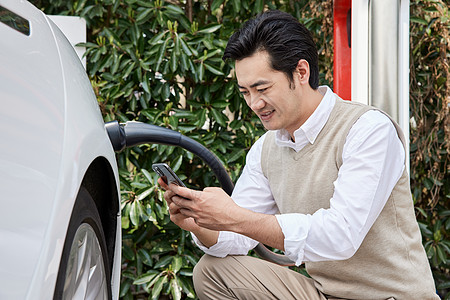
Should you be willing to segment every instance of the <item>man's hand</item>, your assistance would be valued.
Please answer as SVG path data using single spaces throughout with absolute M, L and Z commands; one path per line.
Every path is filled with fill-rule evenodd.
M 258 241 L 284 251 L 284 236 L 278 223 L 274 215 L 269 215 L 253 212 L 237 205 L 221 188 L 213 187 L 207 187 L 202 191 L 198 191 L 183 187 L 177 186 L 173 184 L 167 185 L 161 180 L 157 180 L 166 191 L 164 196 L 169 205 L 169 210 L 171 214 L 171 220 L 176 224 L 182 228 L 193 232 L 205 246 L 209 247 L 215 244 L 217 241 L 219 231 L 231 231 L 245 235 Z
M 172 191 L 162 178 L 158 178 L 158 182 L 163 189 L 166 190 L 164 197 L 168 205 L 170 217 L 171 221 L 181 228 L 188 231 L 194 233 L 197 237 L 206 247 L 210 247 L 216 243 L 218 238 L 218 232 L 209 230 L 201 227 L 197 225 L 195 221 L 192 217 L 184 215 L 180 211 L 180 207 L 174 203 L 173 198 L 178 197 L 177 194 Z M 170 187 L 176 186 L 172 184 Z
M 230 231 L 234 230 L 239 221 L 239 217 L 243 212 L 241 208 L 220 188 L 214 187 L 208 187 L 201 191 L 197 191 L 177 186 L 169 186 L 170 189 L 178 195 L 171 198 L 180 209 L 180 212 L 186 216 L 192 217 L 199 226 L 213 230 L 223 231 L 222 230 Z
M 159 185 L 165 190 L 164 197 L 168 205 L 170 217 L 171 221 L 181 228 L 185 230 L 193 232 L 199 230 L 199 226 L 196 224 L 194 219 L 186 216 L 180 213 L 180 208 L 173 202 L 172 198 L 176 195 L 169 187 L 161 177 L 158 180 Z

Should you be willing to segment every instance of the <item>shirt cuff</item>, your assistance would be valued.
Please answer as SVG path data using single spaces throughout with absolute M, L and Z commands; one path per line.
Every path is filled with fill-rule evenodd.
M 293 261 L 294 261 L 297 266 L 301 265 L 303 263 L 304 257 L 305 246 L 311 222 L 311 215 L 300 214 L 296 213 L 276 215 L 277 220 L 281 228 L 284 235 L 284 241 L 285 255 Z
M 192 232 L 191 234 L 194 241 L 201 250 L 205 253 L 212 256 L 219 257 L 225 257 L 228 255 L 247 255 L 248 251 L 256 246 L 258 242 L 255 241 L 247 237 L 240 235 L 236 233 L 225 231 L 220 231 L 219 234 L 217 243 L 209 248 L 203 245 L 197 237 Z

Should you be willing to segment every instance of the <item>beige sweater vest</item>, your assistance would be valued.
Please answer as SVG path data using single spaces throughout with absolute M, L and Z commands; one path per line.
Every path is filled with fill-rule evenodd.
M 397 299 L 439 299 L 435 292 L 433 279 L 426 255 L 421 242 L 421 235 L 416 220 L 410 191 L 408 175 L 405 170 L 392 192 L 384 208 L 353 257 L 346 260 L 337 261 L 305 262 L 306 268 L 319 290 L 327 295 L 349 299 L 386 299 L 390 297 Z M 339 169 L 342 164 L 342 153 L 347 134 L 352 126 L 362 114 L 375 108 L 338 99 L 326 124 L 313 145 L 309 144 L 297 153 L 289 147 L 280 147 L 276 145 L 274 132 L 268 132 L 263 145 L 261 163 L 263 172 L 268 179 L 270 187 L 281 214 L 292 213 L 312 214 L 322 208 L 327 209 L 334 190 L 333 182 L 337 179 Z M 403 142 L 403 135 L 399 127 L 393 121 Z

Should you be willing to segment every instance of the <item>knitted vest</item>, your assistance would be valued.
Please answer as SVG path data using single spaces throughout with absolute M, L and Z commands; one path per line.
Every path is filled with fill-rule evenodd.
M 416 220 L 410 191 L 408 175 L 405 170 L 393 190 L 383 210 L 369 231 L 356 253 L 349 259 L 338 261 L 306 262 L 305 265 L 308 272 L 315 281 L 316 287 L 325 294 L 348 299 L 386 299 L 390 297 L 397 299 L 439 299 L 435 292 L 433 279 L 426 255 L 421 242 L 421 235 Z M 292 213 L 312 214 L 322 208 L 329 208 L 334 189 L 333 183 L 337 178 L 339 169 L 342 164 L 342 151 L 349 130 L 361 115 L 374 108 L 360 104 L 338 99 L 327 122 L 316 139 L 314 145 L 309 144 L 298 152 L 288 147 L 280 147 L 276 145 L 274 132 L 268 132 L 262 150 L 261 166 L 264 174 L 268 179 L 270 187 L 281 214 Z M 399 136 L 404 144 L 403 134 L 397 124 L 393 121 Z

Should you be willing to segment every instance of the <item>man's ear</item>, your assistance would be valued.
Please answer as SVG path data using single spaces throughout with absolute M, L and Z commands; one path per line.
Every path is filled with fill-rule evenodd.
M 310 70 L 309 63 L 304 59 L 300 59 L 297 64 L 296 69 L 294 73 L 294 78 L 295 76 L 300 83 L 301 84 L 309 84 Z

